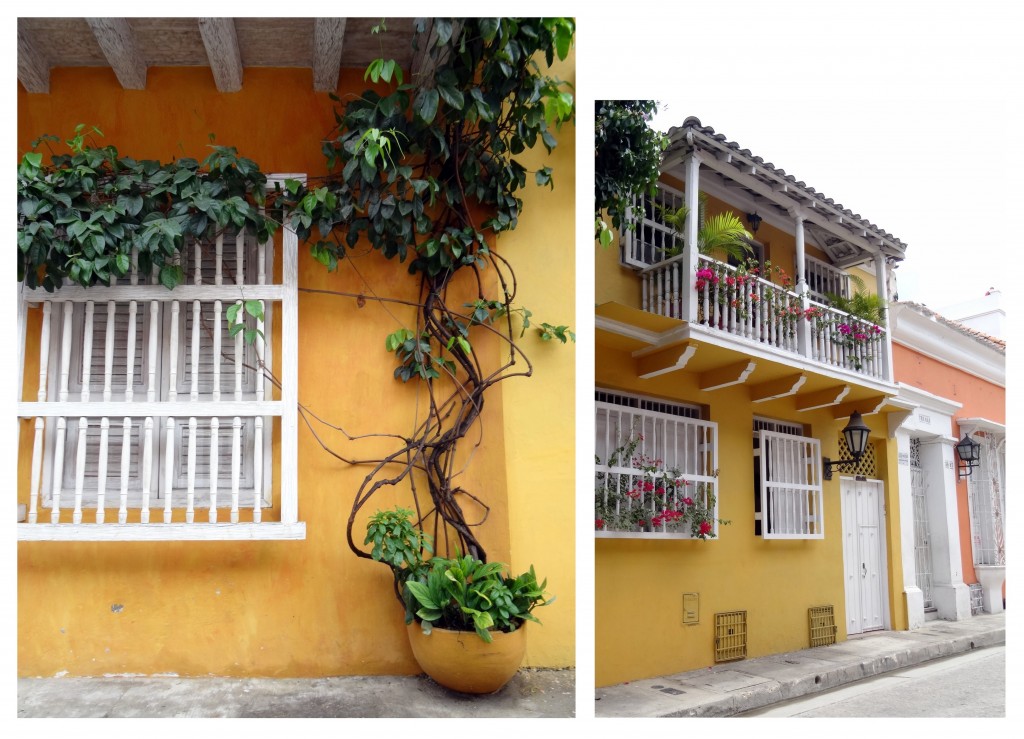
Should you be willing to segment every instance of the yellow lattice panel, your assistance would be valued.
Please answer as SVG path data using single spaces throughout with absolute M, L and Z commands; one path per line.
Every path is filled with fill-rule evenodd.
M 808 608 L 810 639 L 810 646 L 812 647 L 835 644 L 837 628 L 835 624 L 834 607 L 831 605 Z
M 747 642 L 747 611 L 735 611 L 715 614 L 715 662 L 724 662 L 746 658 Z

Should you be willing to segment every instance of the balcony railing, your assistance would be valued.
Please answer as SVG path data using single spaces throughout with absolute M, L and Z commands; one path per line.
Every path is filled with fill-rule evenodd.
M 800 356 L 828 366 L 850 370 L 870 378 L 888 380 L 887 339 L 884 328 L 798 294 L 746 270 L 728 265 L 704 255 L 699 255 L 697 272 L 693 276 L 684 274 L 683 254 L 641 270 L 643 310 L 667 317 L 685 319 L 684 303 L 695 290 L 697 294 L 697 312 L 690 322 L 751 342 L 771 347 L 779 351 Z

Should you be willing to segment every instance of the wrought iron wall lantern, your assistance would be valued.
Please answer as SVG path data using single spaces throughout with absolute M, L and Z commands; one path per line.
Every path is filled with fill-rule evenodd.
M 756 212 L 754 213 L 746 214 L 747 221 L 750 225 L 751 230 L 755 235 L 763 219 Z
M 954 446 L 959 460 L 958 473 L 961 480 L 971 475 L 974 468 L 978 466 L 980 459 L 980 451 L 981 445 L 970 437 L 966 432 L 963 439 Z
M 838 460 L 834 461 L 827 457 L 823 457 L 823 476 L 825 480 L 832 480 L 832 465 L 855 465 L 864 453 L 867 447 L 870 430 L 863 421 L 860 413 L 855 411 L 851 416 L 848 423 L 842 432 L 851 455 L 852 459 Z

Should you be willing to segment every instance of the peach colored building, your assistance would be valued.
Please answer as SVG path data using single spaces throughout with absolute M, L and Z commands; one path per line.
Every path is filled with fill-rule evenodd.
M 901 534 L 905 599 L 911 629 L 932 618 L 958 621 L 982 610 L 994 614 L 1003 610 L 1005 569 L 1005 378 L 1005 341 L 936 314 L 924 305 L 902 301 L 890 307 L 894 374 L 901 391 L 896 398 L 906 403 L 905 416 L 891 429 L 897 441 L 900 486 Z M 980 445 L 980 461 L 968 474 L 954 447 L 965 436 Z

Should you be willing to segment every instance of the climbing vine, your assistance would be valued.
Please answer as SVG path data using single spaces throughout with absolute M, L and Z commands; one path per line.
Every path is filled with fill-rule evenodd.
M 352 459 L 323 446 L 342 461 L 371 466 L 355 497 L 347 526 L 347 542 L 357 555 L 370 558 L 352 535 L 358 513 L 380 490 L 407 483 L 413 494 L 418 526 L 431 529 L 439 547 L 464 551 L 487 560 L 473 529 L 486 519 L 487 502 L 455 482 L 465 458 L 462 444 L 480 445 L 479 421 L 488 390 L 509 377 L 532 375 L 532 366 L 517 342 L 529 330 L 544 342 L 576 340 L 569 326 L 532 321 L 531 311 L 516 303 L 517 279 L 511 263 L 495 249 L 494 236 L 516 228 L 522 209 L 521 191 L 529 184 L 554 188 L 553 171 L 545 165 L 529 172 L 515 157 L 540 144 L 550 153 L 557 145 L 558 128 L 575 117 L 572 88 L 544 71 L 569 55 L 576 27 L 572 18 L 417 19 L 413 44 L 426 56 L 425 73 L 409 80 L 394 60 L 377 59 L 367 67 L 366 78 L 376 86 L 346 100 L 336 98 L 336 127 L 322 144 L 328 174 L 302 182 L 291 180 L 266 197 L 266 176 L 233 148 L 215 145 L 206 160 L 179 159 L 169 164 L 121 157 L 113 146 L 95 147 L 83 125 L 67 143 L 71 154 L 54 154 L 48 166 L 37 146 L 57 139 L 43 136 L 19 164 L 18 274 L 28 287 L 58 288 L 66 279 L 82 285 L 104 284 L 129 272 L 134 248 L 140 271 L 157 270 L 160 282 L 171 289 L 184 280 L 180 256 L 186 240 L 210 239 L 225 228 L 244 228 L 267 240 L 279 224 L 262 212 L 282 213 L 316 260 L 333 272 L 351 251 L 367 245 L 420 281 L 415 323 L 383 337 L 384 349 L 396 356 L 395 378 L 423 383 L 428 394 L 427 412 L 408 434 L 370 434 L 400 441 L 391 453 L 373 460 Z M 499 337 L 505 347 L 495 367 L 474 350 L 476 337 L 484 333 Z M 467 521 L 462 504 L 475 500 L 485 512 L 480 520 Z M 559 249 L 573 244 L 536 243 L 557 262 Z M 311 430 L 319 420 L 303 409 Z

